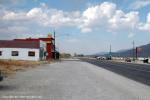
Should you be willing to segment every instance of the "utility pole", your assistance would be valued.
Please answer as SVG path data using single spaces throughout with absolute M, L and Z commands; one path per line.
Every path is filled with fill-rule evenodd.
M 136 47 L 136 61 L 138 58 L 138 47 Z
M 109 53 L 111 57 L 111 44 L 110 46 L 110 52 Z
M 111 52 L 111 43 L 110 46 L 109 57 L 110 61 L 112 59 Z
M 133 61 L 135 61 L 135 42 L 133 40 Z

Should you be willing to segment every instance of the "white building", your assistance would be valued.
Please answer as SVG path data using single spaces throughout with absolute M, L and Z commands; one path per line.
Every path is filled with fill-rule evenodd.
M 0 40 L 0 59 L 6 59 L 10 60 L 8 59 L 15 60 L 29 60 L 34 61 L 45 60 L 46 49 L 46 45 L 45 42 L 37 40 L 35 41 L 23 41 L 7 40 Z

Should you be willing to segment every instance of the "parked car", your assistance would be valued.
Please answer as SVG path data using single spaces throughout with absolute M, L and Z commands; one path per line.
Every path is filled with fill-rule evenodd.
M 125 61 L 127 62 L 131 62 L 131 59 L 130 58 L 126 58 Z
M 106 60 L 106 57 L 102 57 L 98 56 L 100 57 L 96 57 L 97 60 Z
M 97 60 L 100 60 L 101 57 L 96 57 Z
M 143 63 L 148 63 L 149 61 L 149 59 L 145 59 L 144 58 Z
M 110 55 L 106 57 L 106 60 L 112 60 L 112 56 Z

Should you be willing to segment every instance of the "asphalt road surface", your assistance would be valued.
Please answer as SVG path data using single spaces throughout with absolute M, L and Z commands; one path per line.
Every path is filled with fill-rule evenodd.
M 129 78 L 142 83 L 150 86 L 150 65 L 142 64 L 135 64 L 131 63 L 117 62 L 104 60 L 88 59 L 82 59 L 85 61 L 93 64 L 106 69 L 114 72 Z
M 21 72 L 19 72 L 15 75 L 6 79 L 2 82 L 0 82 L 0 100 L 150 100 L 150 87 L 147 85 L 145 85 L 130 79 L 122 76 L 113 72 L 86 62 L 81 61 L 77 60 L 73 61 L 66 60 L 61 62 L 50 64 L 40 66 L 36 68 Z

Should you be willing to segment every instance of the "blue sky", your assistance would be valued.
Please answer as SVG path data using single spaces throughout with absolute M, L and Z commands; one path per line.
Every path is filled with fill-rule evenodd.
M 68 52 L 72 54 L 75 53 L 91 54 L 105 51 L 109 51 L 109 45 L 112 44 L 112 50 L 115 51 L 123 49 L 127 49 L 132 48 L 132 42 L 134 39 L 136 46 L 150 43 L 149 36 L 150 38 L 150 0 L 60 0 L 1 0 L 0 3 L 0 39 L 26 38 L 27 37 L 45 37 L 48 33 L 52 33 L 55 28 L 57 36 L 56 39 L 57 46 L 60 52 Z

